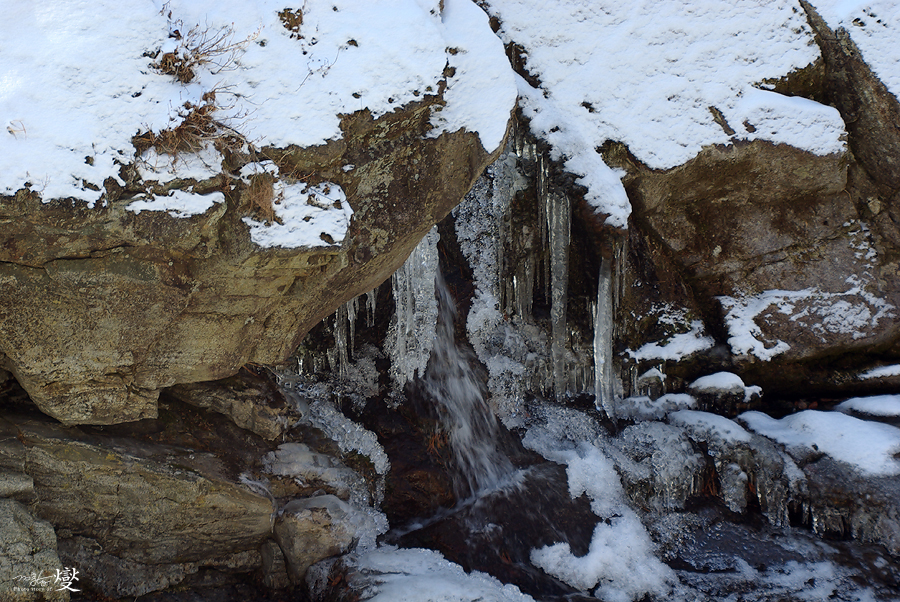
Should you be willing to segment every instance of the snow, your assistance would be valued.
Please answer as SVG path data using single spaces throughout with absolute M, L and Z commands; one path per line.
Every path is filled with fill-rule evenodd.
M 839 461 L 852 465 L 862 472 L 874 476 L 891 476 L 900 474 L 900 462 L 895 456 L 900 450 L 900 429 L 886 424 L 864 421 L 839 412 L 824 412 L 813 410 L 807 410 L 777 420 L 759 412 L 747 412 L 737 417 L 752 430 L 791 448 L 807 451 L 820 451 Z
M 627 350 L 628 355 L 633 359 L 639 361 L 659 359 L 657 360 L 679 361 L 693 354 L 713 347 L 715 343 L 711 336 L 703 336 L 704 327 L 702 321 L 696 320 L 691 322 L 691 328 L 690 332 L 675 334 L 662 344 L 658 342 L 648 343 L 640 347 L 637 351 Z
M 151 148 L 142 153 L 136 162 L 139 175 L 145 181 L 155 181 L 164 184 L 176 179 L 193 179 L 199 181 L 214 177 L 221 171 L 221 157 L 211 144 L 206 144 L 195 153 L 181 152 L 176 157 L 166 154 L 158 154 L 155 148 Z
M 773 316 L 777 312 L 804 329 L 816 335 L 825 343 L 829 335 L 850 335 L 854 340 L 864 337 L 869 329 L 876 329 L 881 319 L 895 317 L 894 306 L 864 290 L 863 285 L 858 277 L 852 276 L 847 279 L 848 289 L 842 292 L 826 292 L 814 287 L 801 290 L 768 290 L 759 294 L 735 297 L 721 296 L 717 298 L 727 312 L 725 318 L 730 336 L 728 342 L 736 355 L 752 355 L 767 361 L 789 350 L 791 346 L 782 340 L 766 341 L 757 320 Z
M 864 380 L 896 376 L 900 376 L 900 364 L 893 365 L 885 366 L 871 369 L 857 376 L 860 380 Z
M 481 601 L 502 602 L 534 602 L 533 598 L 523 593 L 513 585 L 505 585 L 489 575 L 476 571 L 467 574 L 460 566 L 445 559 L 438 552 L 424 549 L 399 549 L 389 546 L 383 546 L 375 550 L 359 556 L 356 562 L 359 571 L 367 575 L 373 584 L 366 589 L 366 599 L 372 602 L 472 602 Z
M 832 30 L 842 27 L 847 31 L 860 50 L 864 60 L 878 77 L 894 95 L 900 97 L 900 70 L 897 58 L 897 41 L 900 30 L 900 6 L 895 0 L 814 0 L 813 5 Z
M 556 413 L 547 425 L 530 427 L 522 443 L 548 459 L 566 466 L 570 496 L 574 499 L 585 493 L 590 497 L 592 511 L 603 519 L 595 527 L 587 556 L 575 557 L 568 543 L 560 542 L 532 550 L 531 561 L 549 574 L 576 588 L 583 590 L 594 589 L 594 595 L 605 600 L 624 602 L 640 599 L 646 594 L 662 596 L 669 592 L 675 580 L 674 572 L 655 556 L 655 546 L 634 510 L 629 506 L 613 461 L 592 443 L 572 433 L 584 432 L 584 415 L 571 410 Z M 580 441 L 573 444 L 573 438 Z
M 705 412 L 693 410 L 682 410 L 669 414 L 668 422 L 673 425 L 682 426 L 692 434 L 699 435 L 701 439 L 721 440 L 727 443 L 748 443 L 751 439 L 751 434 L 735 422 L 725 417 Z
M 444 95 L 447 105 L 432 116 L 432 124 L 436 125 L 431 135 L 463 129 L 478 132 L 484 148 L 491 151 L 499 147 L 505 138 L 508 120 L 501 117 L 510 113 L 516 102 L 517 90 L 513 72 L 509 66 L 501 40 L 494 35 L 490 28 L 487 15 L 470 0 L 444 0 L 444 10 L 442 14 L 443 33 L 447 44 L 452 49 L 449 53 L 448 64 L 456 72 L 449 78 L 448 88 Z M 474 110 L 471 99 L 478 99 L 478 110 Z
M 171 191 L 168 196 L 156 195 L 151 195 L 151 200 L 136 200 L 127 205 L 126 209 L 138 214 L 142 211 L 166 211 L 171 217 L 184 218 L 205 213 L 215 204 L 225 202 L 224 193 L 218 192 L 202 195 L 191 192 L 176 189 Z
M 697 407 L 697 400 L 687 394 L 673 394 L 660 395 L 655 401 L 646 396 L 630 397 L 622 401 L 617 409 L 619 417 L 637 420 L 658 420 L 673 412 L 685 409 L 693 409 Z
M 740 393 L 744 391 L 745 386 L 743 381 L 738 375 L 727 372 L 720 372 L 714 374 L 705 376 L 696 380 L 689 385 L 689 389 L 698 392 L 711 392 Z
M 0 38 L 0 124 L 0 194 L 12 194 L 27 184 L 45 200 L 70 197 L 94 206 L 102 194 L 86 185 L 101 186 L 108 176 L 120 181 L 118 169 L 136 157 L 132 137 L 140 131 L 159 132 L 172 126 L 187 101 L 200 107 L 204 93 L 215 89 L 221 109 L 215 116 L 258 146 L 310 146 L 341 138 L 340 115 L 368 108 L 375 118 L 437 91 L 448 62 L 457 69 L 445 93 L 446 107 L 434 116 L 435 133 L 463 128 L 478 134 L 484 147 L 491 152 L 500 145 L 515 97 L 515 85 L 501 44 L 490 31 L 484 14 L 465 0 L 448 0 L 442 15 L 437 0 L 397 0 L 363 3 L 350 0 L 305 0 L 300 30 L 292 34 L 277 17 L 285 4 L 271 0 L 153 0 L 54 0 L 38 3 L 15 1 L 4 6 L 4 34 Z M 156 50 L 173 50 L 179 43 L 169 35 L 177 29 L 183 36 L 196 26 L 214 36 L 223 34 L 235 51 L 197 68 L 194 80 L 184 84 L 152 67 Z
M 581 590 L 587 590 L 599 584 L 594 593 L 595 597 L 612 602 L 629 602 L 640 599 L 647 592 L 666 592 L 669 588 L 669 582 L 675 579 L 670 569 L 653 556 L 654 545 L 634 511 L 610 519 L 608 524 L 602 521 L 595 527 L 588 553 L 581 557 L 574 557 L 568 543 L 558 543 L 533 551 L 531 557 L 532 563 L 571 586 Z
M 728 372 L 720 372 L 714 374 L 705 376 L 697 379 L 688 386 L 688 390 L 693 393 L 712 393 L 739 394 L 743 393 L 745 401 L 749 401 L 753 395 L 761 395 L 762 389 L 757 386 L 745 386 L 744 382 L 738 375 Z
M 310 188 L 303 182 L 288 184 L 281 180 L 274 182 L 274 201 L 272 206 L 277 221 L 270 223 L 260 222 L 248 217 L 241 218 L 249 227 L 252 242 L 261 247 L 278 247 L 289 248 L 339 245 L 345 237 L 353 212 L 341 187 L 333 183 L 324 183 Z
M 519 78 L 520 103 L 534 133 L 552 145 L 552 158 L 560 160 L 589 189 L 585 198 L 601 212 L 609 215 L 607 223 L 622 227 L 631 211 L 617 173 L 606 167 L 596 149 L 609 140 L 622 141 L 639 160 L 654 169 L 667 169 L 682 164 L 697 155 L 704 146 L 756 139 L 792 145 L 819 155 L 845 152 L 844 126 L 837 110 L 800 98 L 788 98 L 756 87 L 766 79 L 779 78 L 818 59 L 819 53 L 801 7 L 790 1 L 727 0 L 631 2 L 624 0 L 559 0 L 552 5 L 536 0 L 488 0 L 489 11 L 500 18 L 502 39 L 522 45 L 524 69 L 541 82 L 537 89 Z M 713 118 L 711 107 L 718 109 L 735 133 L 729 136 Z
M 841 412 L 866 414 L 871 416 L 888 417 L 900 417 L 900 395 L 880 395 L 865 397 L 858 397 L 849 399 L 837 405 L 834 409 Z

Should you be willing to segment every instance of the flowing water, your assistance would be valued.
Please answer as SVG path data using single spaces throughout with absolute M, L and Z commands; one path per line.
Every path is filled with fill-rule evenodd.
M 438 317 L 431 357 L 422 383 L 424 391 L 435 406 L 443 429 L 448 435 L 456 470 L 456 492 L 459 497 L 495 488 L 513 473 L 513 465 L 499 449 L 500 431 L 498 422 L 487 402 L 484 380 L 475 370 L 476 359 L 472 351 L 456 342 L 455 333 L 457 313 L 455 301 L 440 272 L 434 282 L 438 303 Z

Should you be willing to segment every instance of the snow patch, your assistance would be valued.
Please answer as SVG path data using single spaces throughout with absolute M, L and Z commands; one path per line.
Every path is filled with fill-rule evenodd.
M 325 183 L 310 187 L 303 183 L 289 183 L 279 180 L 274 183 L 274 194 L 273 209 L 276 220 L 271 223 L 260 222 L 248 217 L 241 218 L 249 227 L 252 242 L 261 247 L 278 247 L 287 248 L 333 246 L 341 243 L 346 235 L 353 212 L 341 187 L 332 183 Z
M 859 375 L 857 379 L 864 380 L 882 378 L 887 377 L 900 376 L 900 364 L 893 365 L 885 366 L 871 369 Z
M 210 209 L 215 203 L 223 203 L 225 199 L 224 194 L 219 191 L 204 195 L 177 189 L 171 191 L 168 196 L 162 195 L 153 195 L 151 200 L 136 200 L 127 205 L 126 209 L 138 214 L 142 211 L 166 211 L 171 217 L 186 218 L 196 215 L 201 215 Z
M 657 360 L 679 361 L 696 353 L 713 347 L 715 343 L 713 337 L 703 336 L 704 328 L 702 321 L 696 320 L 691 322 L 691 328 L 689 332 L 676 334 L 670 337 L 662 345 L 658 342 L 645 344 L 636 351 L 629 350 L 625 351 L 631 358 L 638 361 Z
M 824 343 L 829 335 L 850 335 L 854 340 L 865 337 L 868 330 L 877 328 L 880 320 L 894 316 L 894 306 L 864 290 L 860 281 L 855 275 L 846 280 L 852 287 L 843 292 L 831 293 L 812 288 L 797 291 L 769 290 L 754 296 L 731 297 L 721 296 L 717 298 L 727 312 L 725 319 L 731 336 L 728 341 L 735 355 L 752 355 L 767 361 L 789 350 L 791 346 L 783 341 L 767 342 L 763 340 L 762 330 L 756 320 L 774 316 L 774 312 L 787 316 L 789 320 L 817 335 Z

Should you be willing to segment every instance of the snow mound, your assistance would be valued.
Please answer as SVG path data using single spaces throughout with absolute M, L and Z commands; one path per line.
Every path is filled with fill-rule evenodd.
M 744 394 L 744 401 L 749 401 L 753 395 L 757 395 L 761 394 L 761 388 L 757 386 L 745 386 L 744 382 L 738 375 L 728 372 L 720 372 L 714 374 L 705 376 L 697 379 L 688 386 L 688 390 L 692 393 L 696 394 L 701 393 L 724 394 Z
M 689 433 L 697 435 L 703 440 L 721 441 L 727 443 L 748 443 L 751 439 L 751 435 L 737 423 L 725 417 L 706 412 L 691 410 L 681 410 L 668 415 L 669 424 L 684 427 Z
M 848 413 L 856 412 L 872 416 L 887 417 L 900 417 L 900 395 L 878 395 L 874 396 L 851 398 L 837 405 L 834 409 L 841 412 Z
M 886 424 L 869 422 L 837 412 L 826 412 L 807 410 L 777 420 L 759 412 L 747 412 L 737 417 L 750 429 L 790 448 L 822 452 L 839 461 L 852 465 L 862 472 L 874 476 L 890 476 L 900 474 L 900 461 L 896 457 L 900 450 L 900 429 Z

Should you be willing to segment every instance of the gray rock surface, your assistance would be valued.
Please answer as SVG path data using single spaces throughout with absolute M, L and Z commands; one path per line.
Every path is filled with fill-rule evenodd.
M 34 517 L 27 507 L 18 502 L 8 499 L 0 499 L 0 598 L 5 602 L 66 601 L 70 599 L 69 591 L 54 579 L 64 569 L 57 554 L 57 542 L 53 526 L 47 522 Z M 69 583 L 73 589 L 80 589 L 76 581 Z

